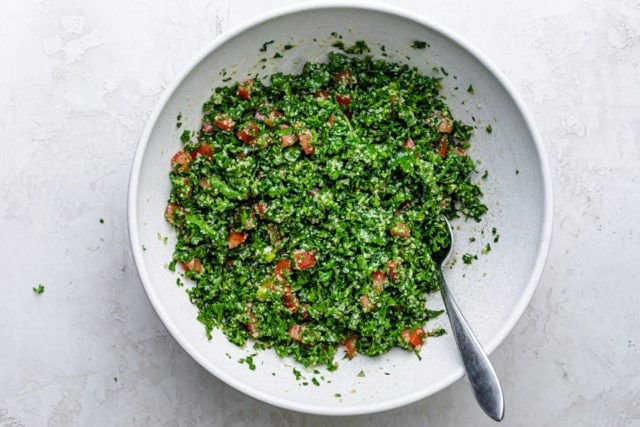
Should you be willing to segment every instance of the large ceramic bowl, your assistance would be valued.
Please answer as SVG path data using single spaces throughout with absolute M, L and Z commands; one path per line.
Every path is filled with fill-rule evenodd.
M 342 2 L 292 6 L 254 19 L 216 39 L 189 64 L 162 96 L 144 131 L 134 159 L 129 188 L 129 224 L 132 249 L 141 280 L 154 309 L 178 343 L 207 370 L 232 387 L 270 404 L 302 412 L 339 415 L 368 413 L 394 408 L 429 396 L 461 378 L 463 371 L 452 334 L 429 339 L 421 353 L 421 361 L 411 352 L 397 350 L 376 358 L 358 356 L 351 361 L 341 360 L 337 372 L 305 369 L 288 359 L 280 359 L 271 351 L 261 351 L 254 357 L 255 371 L 238 360 L 255 352 L 252 347 L 238 348 L 216 332 L 209 341 L 183 288 L 176 286 L 177 273 L 167 270 L 176 236 L 163 215 L 170 189 L 170 156 L 181 147 L 179 136 L 183 129 L 199 129 L 202 105 L 214 87 L 257 75 L 266 76 L 276 71 L 295 72 L 307 61 L 324 61 L 337 32 L 347 46 L 357 40 L 365 40 L 378 57 L 384 48 L 388 60 L 413 64 L 425 73 L 442 77 L 443 94 L 456 117 L 477 125 L 469 154 L 480 161 L 479 171 L 490 171 L 482 183 L 489 212 L 481 222 L 457 220 L 457 257 L 466 252 L 479 254 L 478 259 L 469 265 L 459 262 L 444 272 L 460 307 L 487 352 L 493 351 L 513 328 L 527 306 L 541 276 L 550 238 L 551 222 L 551 195 L 549 174 L 540 139 L 523 104 L 500 71 L 467 42 L 435 22 L 391 7 Z M 427 327 L 441 326 L 450 329 L 445 315 Z M 440 295 L 431 295 L 429 306 L 442 307 Z M 411 48 L 415 40 L 427 42 L 426 49 Z M 480 255 L 485 243 L 491 242 L 491 252 Z M 183 128 L 176 129 L 176 116 L 181 113 Z M 494 244 L 493 227 L 500 239 Z M 283 58 L 273 58 L 275 52 L 282 52 Z M 264 53 L 259 48 L 271 41 Z M 484 129 L 491 124 L 491 134 Z

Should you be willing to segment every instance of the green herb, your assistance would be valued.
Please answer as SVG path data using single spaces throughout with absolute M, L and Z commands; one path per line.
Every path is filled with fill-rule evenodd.
M 415 49 L 424 49 L 429 46 L 426 42 L 417 40 L 412 43 L 411 47 Z
M 274 43 L 274 40 L 270 40 L 272 41 L 268 41 L 262 44 L 262 47 L 258 50 L 261 52 L 267 52 L 268 47 L 269 45 Z
M 254 361 L 254 357 L 258 354 L 254 353 L 246 357 L 242 358 L 241 357 L 238 361 L 239 363 L 243 363 L 247 364 L 250 370 L 255 370 L 256 368 L 255 362 Z
M 273 57 L 274 59 L 281 58 L 284 56 L 281 53 L 277 52 L 276 52 Z
M 446 330 L 442 328 L 435 328 L 435 329 L 428 331 L 427 334 L 430 337 L 437 337 L 441 336 L 446 335 Z
M 318 386 L 320 385 L 319 381 L 314 377 L 312 377 L 312 381 L 311 379 L 313 385 Z
M 35 293 L 40 294 L 44 293 L 45 289 L 45 288 L 42 284 L 38 284 L 37 286 L 32 288 Z
M 297 381 L 301 380 L 303 377 L 301 372 L 295 368 L 293 368 L 292 371 Z
M 489 243 L 488 242 L 482 250 L 481 253 L 483 254 L 487 254 L 491 251 L 491 247 Z
M 478 260 L 477 255 L 473 255 L 469 253 L 466 253 L 462 255 L 462 259 L 465 264 L 471 264 L 473 260 Z
M 440 79 L 421 74 L 416 68 L 367 56 L 348 56 L 370 51 L 365 42 L 360 40 L 344 52 L 330 52 L 326 62 L 304 64 L 299 74 L 278 73 L 252 81 L 216 87 L 203 107 L 203 123 L 214 124 L 214 129 L 182 133 L 183 152 L 195 153 L 184 167 L 173 167 L 169 177 L 172 187 L 169 199 L 173 213 L 169 218 L 178 235 L 169 269 L 182 265 L 193 285 L 184 287 L 209 337 L 215 328 L 240 347 L 253 340 L 255 350 L 270 349 L 280 356 L 291 357 L 306 366 L 323 365 L 331 372 L 339 367 L 334 358 L 351 336 L 360 356 L 378 356 L 396 347 L 415 351 L 402 337 L 403 330 L 423 327 L 442 312 L 424 309 L 428 295 L 438 289 L 436 266 L 431 255 L 449 244 L 449 235 L 441 217 L 462 217 L 479 221 L 487 209 L 479 186 L 472 181 L 477 165 L 467 153 L 473 128 L 456 119 L 440 94 Z M 305 379 L 294 367 L 297 380 Z
M 487 133 L 491 134 L 492 132 L 492 127 L 489 123 L 489 125 L 487 125 L 485 129 Z
M 285 44 L 283 47 L 284 50 L 289 50 L 293 48 L 294 47 L 296 47 L 292 44 Z
M 468 89 L 467 90 L 468 93 L 474 94 L 474 89 L 472 85 L 469 85 Z
M 365 374 L 363 370 L 360 370 L 358 374 L 357 373 L 357 377 L 364 378 L 365 376 Z
M 100 224 L 104 224 L 104 219 L 102 218 L 100 218 L 99 221 Z
M 114 376 L 113 379 L 114 382 L 118 382 L 118 378 Z

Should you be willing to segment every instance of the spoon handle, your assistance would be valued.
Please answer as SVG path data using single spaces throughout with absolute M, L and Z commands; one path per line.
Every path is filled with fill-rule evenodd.
M 501 385 L 490 361 L 463 316 L 448 289 L 441 270 L 438 270 L 442 295 L 453 332 L 463 363 L 477 402 L 487 415 L 497 421 L 501 421 L 504 415 L 504 400 Z

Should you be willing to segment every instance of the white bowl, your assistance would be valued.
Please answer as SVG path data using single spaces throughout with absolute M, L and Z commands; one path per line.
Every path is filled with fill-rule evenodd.
M 307 61 L 324 61 L 334 39 L 332 32 L 341 34 L 346 45 L 364 39 L 377 57 L 383 44 L 390 61 L 403 61 L 431 75 L 442 66 L 443 92 L 456 118 L 478 125 L 469 154 L 480 162 L 479 171 L 490 171 L 482 186 L 489 211 L 481 223 L 457 221 L 456 246 L 458 257 L 465 252 L 476 253 L 489 241 L 493 249 L 469 265 L 459 262 L 445 273 L 456 300 L 487 352 L 492 352 L 512 329 L 527 306 L 539 281 L 550 242 L 552 202 L 548 167 L 539 136 L 525 106 L 499 70 L 469 44 L 439 24 L 395 8 L 364 3 L 326 2 L 293 6 L 253 19 L 217 38 L 193 60 L 166 91 L 151 116 L 140 141 L 133 164 L 129 192 L 129 226 L 133 255 L 144 287 L 153 306 L 171 334 L 190 355 L 219 379 L 250 396 L 277 406 L 308 413 L 339 415 L 368 413 L 390 409 L 422 399 L 446 387 L 464 374 L 452 334 L 430 339 L 421 351 L 422 361 L 410 352 L 396 350 L 375 359 L 360 355 L 351 361 L 341 360 L 337 372 L 307 370 L 288 359 L 280 359 L 271 351 L 259 351 L 255 358 L 255 371 L 237 360 L 255 352 L 252 347 L 238 348 L 216 332 L 209 342 L 184 289 L 176 285 L 177 274 L 167 270 L 176 236 L 163 215 L 170 189 L 170 156 L 181 147 L 179 136 L 183 129 L 196 129 L 200 126 L 202 105 L 214 87 L 225 84 L 223 69 L 235 82 L 258 74 L 265 76 L 277 71 L 295 72 Z M 445 314 L 428 327 L 449 327 Z M 410 47 L 416 39 L 430 44 L 422 51 Z M 441 307 L 440 296 L 431 295 L 429 306 Z M 176 129 L 176 115 L 182 113 L 182 129 Z M 494 244 L 491 228 L 496 227 L 500 240 Z M 263 43 L 273 40 L 265 54 L 259 51 Z M 285 53 L 282 59 L 271 58 L 277 50 Z M 304 379 L 297 379 L 292 370 L 299 370 Z M 493 133 L 484 131 L 487 124 L 492 125 Z M 478 239 L 473 244 L 469 240 L 470 235 Z M 283 51 L 285 44 L 296 46 Z M 474 94 L 466 91 L 473 84 Z

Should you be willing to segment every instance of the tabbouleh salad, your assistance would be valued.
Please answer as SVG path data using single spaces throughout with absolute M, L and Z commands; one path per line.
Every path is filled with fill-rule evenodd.
M 331 52 L 326 63 L 306 63 L 299 74 L 276 73 L 264 80 L 258 78 L 215 88 L 204 106 L 201 129 L 182 133 L 183 149 L 172 156 L 172 188 L 165 216 L 179 235 L 170 269 L 179 265 L 194 284 L 186 290 L 208 335 L 216 328 L 238 346 L 253 340 L 255 349 L 271 348 L 281 357 L 289 356 L 306 366 L 323 365 L 335 370 L 337 356 L 350 359 L 359 354 L 378 356 L 397 346 L 418 353 L 429 334 L 438 335 L 442 330 L 426 331 L 425 324 L 441 312 L 426 309 L 427 294 L 438 290 L 436 265 L 431 256 L 449 242 L 443 217 L 463 216 L 479 220 L 487 208 L 481 201 L 481 190 L 471 179 L 476 164 L 466 153 L 473 128 L 455 119 L 440 94 L 441 79 L 422 75 L 416 68 L 368 56 Z

